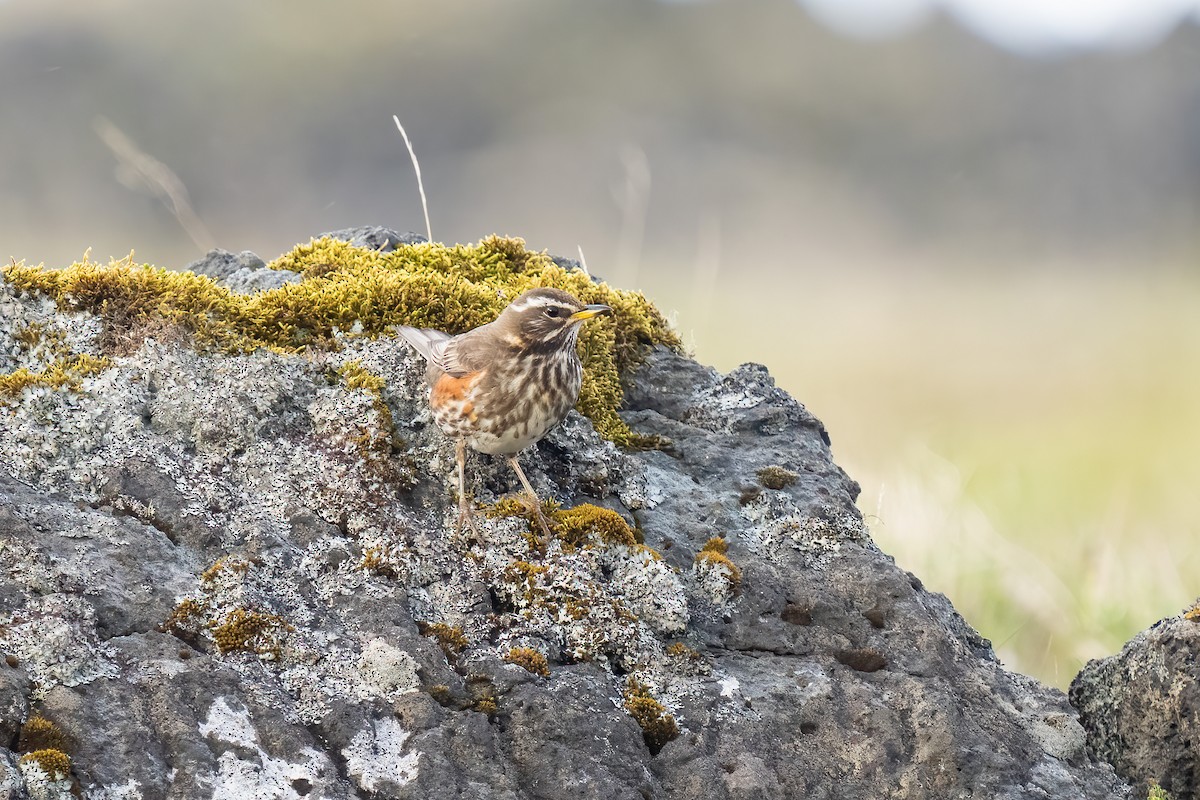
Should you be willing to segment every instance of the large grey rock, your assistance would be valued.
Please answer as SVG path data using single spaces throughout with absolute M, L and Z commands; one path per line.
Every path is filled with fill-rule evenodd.
M 660 348 L 628 380 L 626 420 L 637 432 L 667 439 L 660 451 L 621 452 L 576 414 L 521 459 L 538 490 L 570 506 L 586 501 L 614 510 L 638 526 L 648 546 L 534 547 L 521 520 L 478 518 L 478 532 L 453 536 L 452 447 L 431 424 L 424 400 L 423 365 L 395 340 L 348 337 L 337 353 L 205 355 L 151 339 L 76 390 L 29 390 L 0 413 L 0 650 L 19 664 L 0 676 L 0 707 L 22 715 L 37 711 L 66 732 L 79 787 L 91 797 L 524 798 L 1123 798 L 1129 788 L 1085 751 L 1083 730 L 1063 694 L 1006 670 L 943 596 L 929 592 L 874 546 L 853 503 L 859 487 L 835 465 L 822 424 L 753 364 L 724 375 Z M 100 329 L 87 315 L 62 315 L 0 286 L 6 320 L 40 318 L 86 349 Z M 623 704 L 627 690 L 654 697 L 679 725 L 677 738 L 646 736 Z M 474 456 L 467 477 L 482 503 L 517 488 L 504 461 Z M 350 389 L 336 370 L 351 361 L 385 379 L 386 415 L 368 389 Z M 508 662 L 514 648 L 534 648 L 549 660 L 548 678 Z M 25 797 L 15 755 L 0 747 L 0 778 Z M 14 323 L 0 321 L 0 350 L 21 361 Z M 726 558 L 701 549 L 713 537 L 724 537 Z
M 1197 800 L 1200 796 L 1200 611 L 1193 610 L 1190 618 L 1182 615 L 1162 620 L 1127 643 L 1119 654 L 1089 662 L 1073 681 L 1069 691 L 1070 700 L 1077 709 L 1086 731 L 1089 753 L 1112 763 L 1120 774 L 1135 785 L 1156 781 L 1177 800 Z

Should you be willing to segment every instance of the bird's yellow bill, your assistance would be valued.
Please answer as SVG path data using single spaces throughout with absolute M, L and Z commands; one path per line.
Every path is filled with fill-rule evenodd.
M 568 318 L 572 321 L 582 321 L 594 317 L 598 315 L 611 314 L 613 310 L 609 306 L 601 304 L 594 304 L 586 306 L 583 310 L 576 312 Z

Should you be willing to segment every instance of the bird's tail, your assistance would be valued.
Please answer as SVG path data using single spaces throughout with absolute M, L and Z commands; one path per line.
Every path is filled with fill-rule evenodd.
M 436 351 L 439 344 L 451 338 L 450 334 L 433 329 L 423 329 L 401 325 L 395 325 L 395 330 L 408 342 L 428 361 L 437 362 Z

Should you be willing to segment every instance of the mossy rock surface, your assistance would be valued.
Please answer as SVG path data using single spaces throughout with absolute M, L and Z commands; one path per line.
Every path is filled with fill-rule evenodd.
M 520 239 L 490 237 L 475 245 L 411 244 L 386 253 L 357 247 L 340 240 L 325 237 L 297 247 L 270 263 L 271 268 L 291 270 L 305 276 L 301 282 L 249 294 L 236 293 L 207 276 L 167 270 L 123 259 L 103 264 L 85 259 L 59 271 L 17 263 L 3 268 L 3 275 L 16 289 L 47 294 L 63 309 L 98 314 L 104 322 L 103 344 L 114 351 L 139 338 L 139 332 L 169 324 L 190 335 L 198 349 L 234 352 L 267 348 L 290 353 L 337 347 L 337 333 L 375 337 L 386 334 L 392 325 L 405 324 L 459 333 L 493 320 L 506 305 L 527 289 L 547 285 L 568 291 L 586 303 L 605 303 L 613 308 L 613 316 L 583 326 L 579 346 L 586 370 L 578 406 L 604 437 L 623 445 L 644 445 L 616 414 L 622 400 L 621 376 L 640 363 L 648 347 L 658 343 L 677 349 L 680 342 L 660 312 L 642 295 L 595 283 L 585 273 L 563 269 L 544 253 L 528 251 Z

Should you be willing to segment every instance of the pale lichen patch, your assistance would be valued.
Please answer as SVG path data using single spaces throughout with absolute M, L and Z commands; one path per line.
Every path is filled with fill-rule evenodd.
M 388 784 L 402 786 L 417 778 L 420 759 L 420 752 L 405 753 L 405 744 L 411 735 L 395 718 L 386 717 L 370 722 L 367 727 L 357 733 L 342 753 L 346 761 L 346 770 L 360 789 L 372 792 Z
M 205 719 L 197 725 L 199 732 L 219 753 L 216 773 L 197 777 L 199 783 L 212 789 L 214 796 L 229 800 L 260 800 L 265 797 L 283 800 L 299 799 L 304 796 L 296 787 L 324 784 L 324 776 L 335 774 L 333 766 L 325 755 L 311 748 L 302 748 L 295 754 L 299 760 L 293 761 L 271 755 L 264 750 L 248 709 L 234 708 L 225 697 L 218 697 L 211 704 Z

